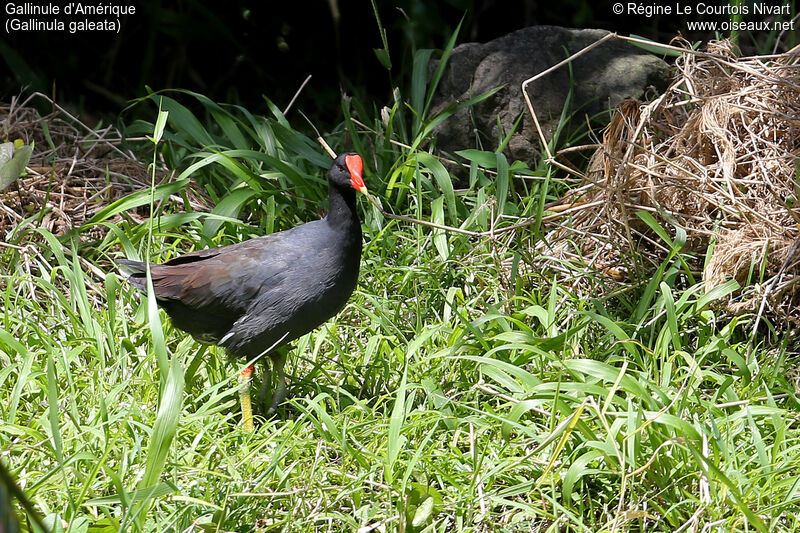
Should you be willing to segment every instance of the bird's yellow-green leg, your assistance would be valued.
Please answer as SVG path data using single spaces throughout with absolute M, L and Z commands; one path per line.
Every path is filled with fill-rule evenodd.
M 270 404 L 268 403 L 272 398 L 273 387 L 272 386 L 272 375 L 273 377 L 271 362 L 271 357 L 262 357 L 261 360 L 263 364 L 263 373 L 261 386 L 259 394 L 259 407 L 262 412 L 266 412 Z
M 289 349 L 285 346 L 281 346 L 271 353 L 269 357 L 263 357 L 264 369 L 264 376 L 259 396 L 259 404 L 262 408 L 268 417 L 273 415 L 286 396 L 286 385 L 284 368 Z
M 249 365 L 239 374 L 239 395 L 242 413 L 242 418 L 243 424 L 246 430 L 251 432 L 254 428 L 252 406 L 250 394 L 250 390 L 252 379 L 252 375 L 254 370 L 253 365 Z

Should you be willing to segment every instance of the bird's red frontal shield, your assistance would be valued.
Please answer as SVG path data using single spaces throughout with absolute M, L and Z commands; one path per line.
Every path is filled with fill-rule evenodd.
M 363 180 L 363 160 L 359 155 L 355 154 L 356 155 L 349 155 L 345 157 L 345 163 L 351 175 L 351 185 L 357 190 L 362 193 L 366 193 L 366 186 Z

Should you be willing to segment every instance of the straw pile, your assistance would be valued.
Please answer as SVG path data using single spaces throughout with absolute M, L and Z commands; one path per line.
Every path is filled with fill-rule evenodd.
M 684 229 L 687 237 L 683 250 L 693 251 L 701 262 L 712 244 L 713 250 L 702 272 L 707 290 L 733 277 L 744 287 L 725 304 L 735 314 L 757 311 L 764 299 L 774 315 L 795 320 L 800 319 L 799 260 L 798 246 L 800 211 L 800 53 L 797 49 L 782 55 L 736 58 L 728 41 L 711 42 L 704 53 L 688 50 L 676 62 L 676 77 L 666 93 L 651 103 L 623 102 L 616 111 L 599 147 L 592 157 L 583 185 L 561 203 L 584 207 L 549 235 L 551 264 L 562 269 L 565 262 L 586 261 L 613 281 L 624 284 L 631 279 L 646 279 L 648 271 L 642 264 L 658 264 L 665 259 L 669 247 L 637 213 L 650 213 L 673 237 Z
M 140 161 L 129 151 L 121 149 L 122 140 L 120 132 L 111 126 L 95 130 L 91 129 L 41 94 L 37 93 L 22 103 L 12 100 L 11 104 L 0 104 L 0 123 L 3 139 L 22 139 L 26 144 L 35 143 L 27 174 L 0 192 L 0 242 L 7 239 L 9 234 L 25 219 L 30 219 L 31 224 L 59 235 L 79 226 L 112 202 L 135 191 L 149 188 L 151 179 L 147 164 Z M 209 206 L 206 200 L 190 189 L 186 192 L 193 209 L 208 212 Z M 46 99 L 53 112 L 41 117 L 33 107 L 28 106 L 32 98 Z M 99 225 L 81 233 L 82 237 L 95 238 L 102 236 L 108 229 Z M 145 208 L 125 213 L 138 222 L 144 221 L 148 215 Z M 165 169 L 157 169 L 156 184 L 170 177 Z

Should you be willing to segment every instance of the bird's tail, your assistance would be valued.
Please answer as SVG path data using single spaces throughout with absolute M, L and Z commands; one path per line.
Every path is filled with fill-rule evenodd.
M 130 283 L 139 290 L 146 291 L 146 263 L 128 259 L 121 258 L 116 260 L 120 272 L 127 277 Z

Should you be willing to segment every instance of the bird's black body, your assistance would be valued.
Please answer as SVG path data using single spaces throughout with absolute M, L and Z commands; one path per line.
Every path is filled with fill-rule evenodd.
M 361 158 L 354 154 L 345 154 L 336 159 L 329 173 L 329 210 L 326 217 L 287 230 L 228 246 L 189 253 L 150 268 L 156 298 L 176 327 L 189 333 L 198 340 L 221 345 L 234 357 L 254 358 L 308 333 L 341 310 L 356 286 L 362 247 L 362 232 L 356 209 L 356 182 L 351 173 L 352 158 L 357 158 L 360 172 Z M 137 289 L 146 290 L 145 263 L 123 259 L 118 261 L 130 273 L 129 280 Z M 364 184 L 359 174 L 360 188 Z

